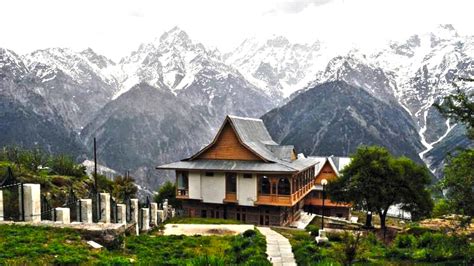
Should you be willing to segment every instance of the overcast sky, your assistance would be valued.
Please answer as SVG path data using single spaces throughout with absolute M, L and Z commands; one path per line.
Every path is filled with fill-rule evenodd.
M 390 39 L 398 39 L 416 32 L 422 32 L 434 28 L 437 24 L 452 23 L 461 35 L 474 35 L 473 21 L 474 1 L 469 0 L 287 0 L 136 0 L 130 1 L 102 0 L 3 0 L 0 3 L 0 47 L 9 48 L 21 54 L 48 47 L 68 47 L 79 50 L 89 47 L 116 60 L 137 48 L 140 43 L 150 41 L 172 27 L 178 26 L 187 32 L 191 38 L 212 47 L 216 47 L 225 52 L 231 50 L 247 37 L 267 37 L 273 35 L 284 35 L 294 42 L 311 43 L 318 39 L 325 41 L 333 45 L 346 45 L 375 46 Z

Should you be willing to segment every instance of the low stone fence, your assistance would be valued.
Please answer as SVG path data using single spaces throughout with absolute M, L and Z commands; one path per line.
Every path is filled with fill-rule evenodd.
M 64 206 L 52 208 L 42 198 L 40 184 L 20 184 L 18 187 L 19 191 L 18 195 L 19 217 L 16 221 L 24 223 L 31 223 L 60 224 L 66 227 L 78 227 L 78 224 L 90 225 L 91 228 L 97 228 L 93 224 L 118 224 L 127 225 L 136 224 L 139 231 L 147 231 L 175 215 L 175 209 L 169 204 L 167 200 L 160 204 L 147 202 L 141 205 L 138 199 L 130 199 L 126 200 L 122 203 L 118 203 L 109 193 L 102 193 L 96 194 L 96 199 L 76 199 L 73 194 L 72 199 L 68 198 Z M 2 187 L 0 187 L 0 221 L 4 221 L 4 204 Z M 74 220 L 70 217 L 75 210 Z

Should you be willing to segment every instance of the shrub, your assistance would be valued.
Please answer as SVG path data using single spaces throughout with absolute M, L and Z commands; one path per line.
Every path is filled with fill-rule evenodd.
M 452 209 L 450 205 L 446 199 L 439 199 L 435 204 L 432 212 L 432 216 L 434 217 L 438 217 L 452 213 Z
M 252 237 L 253 237 L 257 234 L 255 230 L 246 230 L 243 234 L 243 236 L 247 238 Z
M 315 225 L 311 224 L 306 227 L 306 231 L 310 233 L 311 236 L 315 237 L 319 235 L 319 227 Z
M 335 232 L 326 232 L 327 238 L 328 236 L 329 241 L 341 242 L 343 240 L 344 236 L 344 232 L 337 232 L 333 231 Z
M 412 248 L 416 247 L 417 243 L 416 239 L 413 235 L 409 234 L 399 234 L 395 239 L 393 245 L 397 248 Z
M 430 233 L 437 231 L 435 230 L 430 228 L 418 226 L 419 225 L 414 225 L 408 229 L 406 233 L 408 234 L 412 234 L 416 236 L 420 236 L 425 233 L 427 232 L 431 232 Z

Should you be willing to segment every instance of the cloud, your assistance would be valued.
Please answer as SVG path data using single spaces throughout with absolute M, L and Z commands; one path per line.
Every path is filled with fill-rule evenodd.
M 145 17 L 145 15 L 143 11 L 139 10 L 130 10 L 128 13 L 128 15 L 132 17 L 141 18 Z
M 321 6 L 333 1 L 334 0 L 289 0 L 291 1 L 284 0 L 286 1 L 277 2 L 273 8 L 263 14 L 287 13 L 288 14 L 296 14 L 301 12 L 307 8 L 311 6 Z

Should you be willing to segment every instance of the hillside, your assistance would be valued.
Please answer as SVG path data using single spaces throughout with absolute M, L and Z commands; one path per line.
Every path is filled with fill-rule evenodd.
M 339 156 L 348 156 L 355 151 L 359 145 L 378 145 L 386 147 L 395 155 L 405 155 L 416 161 L 421 162 L 418 153 L 422 147 L 417 135 L 416 128 L 408 114 L 402 109 L 393 104 L 388 104 L 374 97 L 364 90 L 350 85 L 342 81 L 334 81 L 315 86 L 300 94 L 285 105 L 275 109 L 266 114 L 262 118 L 270 133 L 275 140 L 283 144 L 294 144 L 297 151 L 309 155 L 328 156 L 332 155 Z

